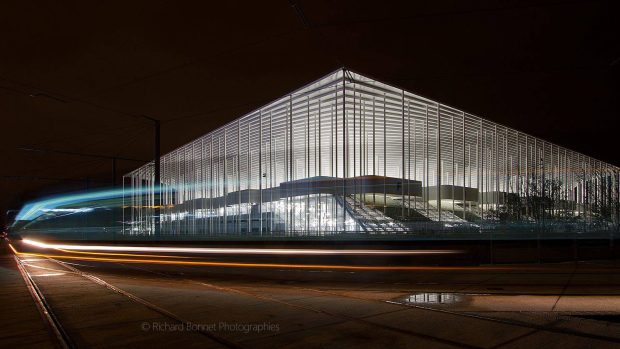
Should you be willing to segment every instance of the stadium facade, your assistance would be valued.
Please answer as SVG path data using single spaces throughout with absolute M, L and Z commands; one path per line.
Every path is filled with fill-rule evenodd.
M 214 236 L 325 236 L 348 233 L 371 234 L 475 233 L 483 230 L 511 231 L 584 232 L 617 231 L 620 218 L 620 168 L 540 139 L 347 70 L 340 69 L 163 156 L 160 161 L 161 181 L 154 184 L 154 165 L 148 164 L 126 175 L 124 179 L 123 235 Z

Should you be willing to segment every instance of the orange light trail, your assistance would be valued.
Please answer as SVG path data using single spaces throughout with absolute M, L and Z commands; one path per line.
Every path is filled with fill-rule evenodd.
M 116 253 L 94 252 L 75 251 L 66 249 L 62 249 L 58 248 L 57 250 L 64 252 L 77 254 L 100 255 L 116 256 L 139 257 L 143 257 L 147 256 L 150 257 L 167 258 L 190 259 L 195 257 L 184 256 L 180 256 L 158 255 L 152 255 L 136 254 Z
M 154 253 L 158 252 L 171 253 L 212 254 L 234 254 L 238 255 L 247 254 L 282 255 L 423 255 L 446 254 L 453 254 L 462 253 L 462 251 L 456 250 L 361 250 L 357 249 L 345 250 L 323 249 L 295 249 L 273 248 L 234 248 L 166 247 L 128 246 L 83 245 L 71 244 L 63 244 L 47 243 L 29 239 L 23 239 L 22 242 L 28 245 L 46 249 L 59 249 L 87 251 L 100 251 L 141 252 Z
M 428 266 L 365 266 L 343 265 L 302 264 L 258 263 L 222 262 L 192 261 L 161 260 L 153 259 L 137 259 L 115 258 L 92 257 L 57 255 L 39 253 L 23 252 L 18 252 L 11 245 L 11 249 L 18 255 L 33 256 L 48 258 L 65 259 L 101 262 L 112 262 L 135 263 L 148 264 L 171 265 L 198 266 L 227 267 L 272 268 L 297 269 L 320 269 L 343 270 L 387 271 L 401 271 L 440 270 L 508 270 L 513 269 L 508 267 L 450 267 Z
M 17 254 L 21 254 L 12 246 L 13 245 L 9 243 L 8 245 L 9 247 L 13 252 L 13 253 L 17 255 Z

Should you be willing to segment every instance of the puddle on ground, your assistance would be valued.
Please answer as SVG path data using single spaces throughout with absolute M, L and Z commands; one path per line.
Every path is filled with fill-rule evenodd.
M 470 301 L 475 296 L 482 296 L 485 294 L 468 294 L 462 293 L 440 292 L 422 292 L 420 293 L 412 294 L 394 301 L 398 303 L 414 305 L 449 305 L 462 304 Z
M 461 311 L 521 311 L 544 312 L 582 312 L 586 311 L 593 312 L 603 309 L 611 314 L 602 314 L 598 313 L 581 315 L 577 313 L 573 315 L 594 320 L 616 323 L 620 322 L 620 297 L 568 295 L 563 295 L 564 304 L 559 308 L 555 308 L 558 301 L 558 295 L 550 294 L 536 295 L 516 294 L 475 293 L 457 292 L 416 292 L 393 299 L 387 302 L 403 305 L 422 307 L 446 309 Z

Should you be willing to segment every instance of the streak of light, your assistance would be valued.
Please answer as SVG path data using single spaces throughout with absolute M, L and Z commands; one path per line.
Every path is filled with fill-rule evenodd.
M 77 251 L 65 249 L 58 248 L 57 250 L 64 252 L 78 254 L 99 255 L 116 256 L 139 257 L 150 257 L 167 258 L 190 259 L 194 257 L 182 256 L 159 255 L 154 255 L 150 254 L 146 255 L 142 254 L 136 254 L 116 253 L 94 252 L 89 252 Z
M 135 259 L 94 257 L 78 256 L 56 255 L 39 253 L 23 252 L 17 252 L 18 255 L 35 256 L 47 258 L 66 259 L 101 262 L 117 262 L 147 264 L 173 265 L 196 266 L 256 268 L 275 268 L 298 269 L 356 270 L 381 271 L 394 271 L 398 270 L 402 271 L 439 270 L 510 270 L 515 268 L 505 267 L 452 267 L 430 266 L 368 266 L 346 265 L 296 264 L 264 263 L 219 262 L 195 261 L 160 260 L 154 259 Z
M 13 252 L 13 253 L 17 255 L 18 254 L 20 253 L 17 251 L 16 250 L 12 245 L 12 244 L 9 243 L 8 245 L 9 247 Z
M 38 277 L 43 277 L 56 276 L 65 275 L 65 273 L 48 273 L 44 274 L 34 274 L 31 276 Z
M 76 205 L 96 200 L 106 200 L 122 198 L 123 196 L 123 189 L 112 189 L 110 190 L 102 190 L 86 192 L 74 193 L 50 197 L 35 201 L 27 204 L 20 210 L 15 219 L 15 221 L 31 221 L 44 214 L 46 210 L 61 209 L 69 205 Z M 140 194 L 145 193 L 145 190 L 141 190 Z
M 162 247 L 130 246 L 79 245 L 75 244 L 62 244 L 46 243 L 29 239 L 23 239 L 22 242 L 29 245 L 42 248 L 89 251 L 121 251 L 144 252 L 188 253 L 209 254 L 256 254 L 279 255 L 418 255 L 449 254 L 462 253 L 462 251 L 456 250 L 357 250 L 346 250 L 314 249 L 250 248 L 196 248 Z

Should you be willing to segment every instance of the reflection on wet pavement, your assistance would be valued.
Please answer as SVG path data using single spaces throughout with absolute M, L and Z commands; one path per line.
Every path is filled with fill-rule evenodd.
M 443 304 L 453 304 L 460 303 L 464 301 L 466 296 L 465 294 L 454 293 L 434 292 L 426 292 L 424 293 L 419 293 L 410 295 L 400 300 L 401 303 L 408 304 L 420 305 Z
M 405 305 L 442 308 L 454 311 L 523 311 L 546 312 L 602 312 L 616 314 L 620 313 L 620 297 L 612 295 L 542 295 L 508 294 L 471 293 L 437 292 L 417 292 L 393 299 L 387 302 Z

